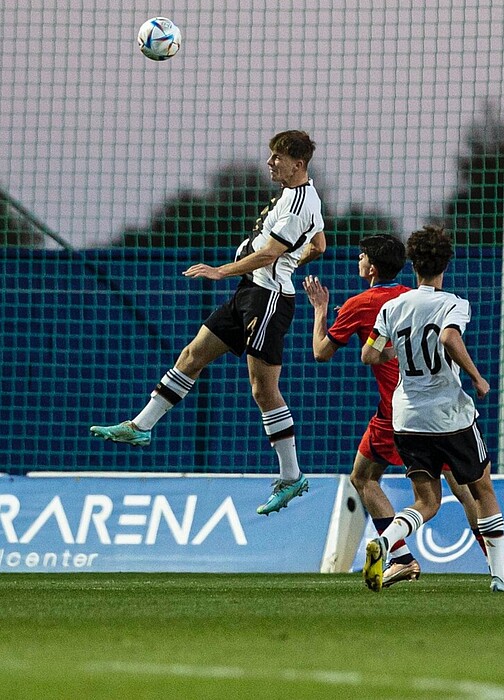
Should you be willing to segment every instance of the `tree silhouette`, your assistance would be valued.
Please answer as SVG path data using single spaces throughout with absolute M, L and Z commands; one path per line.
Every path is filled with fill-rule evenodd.
M 268 202 L 272 195 L 272 185 L 255 166 L 238 163 L 229 163 L 211 179 L 208 197 L 197 196 L 186 190 L 166 202 L 154 212 L 148 227 L 140 230 L 128 228 L 114 245 L 149 247 L 205 247 L 238 246 L 252 228 L 261 210 Z
M 335 217 L 328 214 L 325 215 L 326 235 L 329 245 L 346 246 L 358 246 L 360 240 L 365 236 L 380 232 L 385 233 L 389 233 L 398 237 L 400 236 L 395 222 L 391 217 L 384 214 L 378 210 L 366 210 L 363 205 L 355 204 L 351 204 L 346 212 L 341 217 Z
M 277 190 L 255 165 L 231 162 L 211 178 L 208 196 L 196 195 L 188 190 L 181 191 L 176 197 L 168 200 L 154 212 L 148 226 L 142 229 L 127 228 L 113 244 L 117 246 L 162 248 L 212 247 L 238 246 L 252 228 L 261 211 Z M 399 236 L 394 219 L 377 210 L 366 210 L 363 205 L 352 204 L 342 216 L 336 217 L 328 211 L 324 212 L 325 230 L 329 245 L 348 246 L 357 246 L 362 237 L 381 231 Z
M 434 223 L 443 223 L 449 229 L 456 244 L 502 244 L 504 219 L 504 124 L 491 104 L 487 102 L 484 118 L 481 122 L 475 122 L 470 128 L 467 140 L 470 155 L 458 157 L 458 186 L 456 191 L 443 207 L 444 216 Z

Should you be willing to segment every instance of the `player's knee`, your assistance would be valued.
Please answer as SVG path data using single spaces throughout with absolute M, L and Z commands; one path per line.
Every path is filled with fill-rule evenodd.
M 286 404 L 276 384 L 260 382 L 251 382 L 251 389 L 253 398 L 259 408 L 263 413 Z
M 364 489 L 365 485 L 367 481 L 366 477 L 361 473 L 357 471 L 353 470 L 350 475 L 350 481 L 353 486 L 360 495 L 361 495 Z
M 259 381 L 255 381 L 251 383 L 251 389 L 253 398 L 257 405 L 261 408 L 271 399 L 271 391 L 267 385 Z
M 199 373 L 204 366 L 203 358 L 195 343 L 191 342 L 182 350 L 177 361 L 176 366 L 180 371 L 189 376 L 194 376 L 194 374 Z

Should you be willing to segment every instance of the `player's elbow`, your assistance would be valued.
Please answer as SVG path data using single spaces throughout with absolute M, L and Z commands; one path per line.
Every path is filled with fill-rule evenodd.
M 324 363 L 329 361 L 337 350 L 337 346 L 330 342 L 327 337 L 323 340 L 317 339 L 316 341 L 314 340 L 312 345 L 313 353 L 314 358 L 317 363 Z
M 313 258 L 317 258 L 321 256 L 326 250 L 327 246 L 325 235 L 322 231 L 321 234 L 314 237 L 311 242 L 311 246 Z

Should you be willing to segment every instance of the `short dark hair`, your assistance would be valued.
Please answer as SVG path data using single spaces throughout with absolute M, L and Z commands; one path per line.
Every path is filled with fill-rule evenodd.
M 452 241 L 450 236 L 445 230 L 444 226 L 432 225 L 425 225 L 422 229 L 412 233 L 407 242 L 407 254 L 413 265 L 414 270 L 422 277 L 428 279 L 436 276 L 445 271 L 454 253 Z
M 368 256 L 369 262 L 377 268 L 378 272 L 378 276 L 380 280 L 392 280 L 397 276 L 404 266 L 406 259 L 406 251 L 403 242 L 396 236 L 384 233 L 366 236 L 362 239 L 359 244 L 361 251 Z
M 296 130 L 288 130 L 277 134 L 273 136 L 269 143 L 269 147 L 271 151 L 289 155 L 291 158 L 300 159 L 307 165 L 311 159 L 315 150 L 316 144 L 311 139 L 307 132 Z

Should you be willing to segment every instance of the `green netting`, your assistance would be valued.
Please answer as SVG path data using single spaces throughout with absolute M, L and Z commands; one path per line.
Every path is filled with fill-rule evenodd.
M 323 275 L 336 305 L 363 286 L 354 278 L 356 245 L 362 234 L 383 229 L 404 237 L 427 221 L 445 222 L 457 242 L 457 257 L 448 281 L 473 302 L 474 319 L 467 338 L 494 391 L 481 413 L 495 463 L 500 465 L 501 261 L 504 201 L 504 27 L 502 2 L 450 1 L 411 3 L 388 0 L 277 4 L 254 0 L 211 2 L 185 0 L 161 10 L 119 1 L 109 8 L 94 0 L 42 0 L 26 4 L 5 0 L 0 7 L 0 243 L 2 247 L 2 451 L 7 469 L 203 469 L 271 470 L 275 466 L 249 393 L 244 364 L 230 358 L 215 366 L 163 429 L 162 444 L 134 457 L 118 446 L 98 446 L 87 439 L 88 423 L 123 417 L 142 406 L 150 390 L 207 314 L 234 285 L 185 281 L 180 272 L 191 262 L 229 259 L 273 192 L 265 166 L 270 136 L 287 128 L 305 128 L 318 144 L 310 173 L 322 195 L 330 251 L 310 269 Z M 300 453 L 309 470 L 349 470 L 360 433 L 375 404 L 373 383 L 359 363 L 357 345 L 326 367 L 314 366 L 311 357 L 311 311 L 302 297 L 300 270 L 298 314 L 287 349 L 282 388 L 299 424 Z M 157 12 L 167 14 L 182 29 L 182 50 L 169 61 L 158 63 L 146 59 L 135 44 L 138 27 Z

